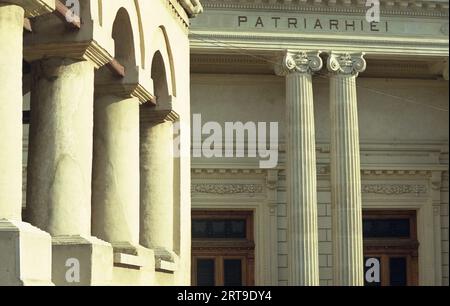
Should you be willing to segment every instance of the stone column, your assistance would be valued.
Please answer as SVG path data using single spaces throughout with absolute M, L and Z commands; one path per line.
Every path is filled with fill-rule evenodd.
M 323 64 L 318 52 L 307 52 L 293 53 L 287 52 L 277 73 L 286 76 L 286 117 L 287 145 L 286 149 L 287 157 L 288 222 L 288 251 L 289 285 L 319 285 L 318 238 L 317 210 L 316 167 L 314 110 L 312 80 L 312 73 L 321 69 Z
M 94 236 L 109 242 L 115 247 L 126 248 L 139 245 L 139 106 L 140 102 L 138 98 L 130 98 L 109 94 L 96 97 L 94 109 L 94 140 L 92 204 L 93 209 L 92 222 L 92 231 Z
M 173 126 L 174 122 L 178 120 L 178 115 L 172 111 L 157 114 L 148 107 L 143 106 L 141 110 L 141 144 L 140 151 L 141 167 L 140 171 L 141 181 L 141 207 L 140 242 L 144 246 L 155 250 L 155 255 L 168 256 L 173 249 L 174 205 L 173 187 L 174 181 L 174 157 Z
M 331 72 L 330 103 L 331 125 L 331 177 L 333 244 L 333 257 L 334 281 L 335 285 L 359 286 L 364 284 L 364 279 L 362 219 L 361 192 L 360 161 L 359 131 L 358 122 L 357 97 L 356 79 L 359 73 L 365 70 L 366 64 L 363 54 L 336 53 L 332 52 L 328 60 L 328 68 Z
M 35 225 L 55 236 L 70 235 L 91 236 L 91 184 L 93 113 L 94 65 L 89 61 L 55 58 L 39 61 L 33 64 L 33 79 L 31 99 L 30 139 L 29 150 L 27 195 L 28 203 L 27 211 L 30 221 Z
M 0 2 L 0 39 L 2 42 L 0 45 L 0 218 L 21 221 L 22 199 L 22 65 L 23 53 L 22 55 L 24 9 L 16 5 L 5 5 Z
M 27 214 L 31 223 L 52 234 L 53 244 L 52 279 L 58 285 L 93 285 L 106 284 L 112 276 L 113 253 L 110 244 L 91 236 L 91 189 L 92 173 L 94 74 L 96 66 L 91 60 L 51 57 L 33 63 L 32 68 L 33 78 L 31 98 L 31 111 L 27 195 Z M 80 282 L 74 283 L 68 282 L 66 277 L 67 261 L 74 258 L 79 261 L 80 271 Z
M 22 82 L 23 40 L 23 21 L 25 16 L 32 17 L 52 11 L 52 1 L 17 1 L 12 0 L 5 2 L 0 0 L 0 141 L 0 285 L 51 285 L 51 239 L 48 234 L 22 221 Z

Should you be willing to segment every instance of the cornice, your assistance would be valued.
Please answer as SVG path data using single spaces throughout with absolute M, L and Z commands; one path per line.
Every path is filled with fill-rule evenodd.
M 199 14 L 203 13 L 203 8 L 199 0 L 162 0 L 175 17 L 182 25 L 186 30 L 189 26 L 189 18 L 195 18 Z
M 168 9 L 181 25 L 186 29 L 189 27 L 189 18 L 187 14 L 179 2 L 179 0 L 162 0 L 162 1 L 166 6 Z
M 178 1 L 185 10 L 189 17 L 192 18 L 196 17 L 199 14 L 203 12 L 203 7 L 199 0 L 180 0 Z
M 222 33 L 202 31 L 194 31 L 190 34 L 191 44 L 191 52 L 194 54 L 199 53 L 203 53 L 206 48 L 210 53 L 216 52 L 232 54 L 244 51 L 248 53 L 256 51 L 260 52 L 281 51 L 288 49 L 317 50 L 319 47 L 323 50 L 332 50 L 338 52 L 365 52 L 368 57 L 400 57 L 405 58 L 418 57 L 448 57 L 448 37 L 436 39 L 414 37 L 406 38 L 390 37 L 382 38 L 370 36 L 354 36 L 305 34 L 300 39 L 299 35 L 292 34 L 276 35 L 278 34 L 265 35 L 257 33 L 251 34 L 246 32 Z
M 0 3 L 10 3 L 23 7 L 25 11 L 25 17 L 31 18 L 53 12 L 55 9 L 55 0 L 0 0 Z
M 224 168 L 192 168 L 191 170 L 192 174 L 227 174 L 236 175 L 241 174 L 245 175 L 252 174 L 262 174 L 267 172 L 267 170 L 259 169 L 253 169 L 231 168 L 228 169 Z
M 210 73 L 220 73 L 233 72 L 237 74 L 251 74 L 255 73 L 262 74 L 272 74 L 276 55 L 281 52 L 272 52 L 272 54 L 263 54 L 255 56 L 230 54 L 225 55 L 217 54 L 191 54 L 191 72 L 195 74 L 195 82 L 200 77 L 199 74 L 208 73 L 207 81 L 212 83 Z M 428 78 L 433 79 L 441 75 L 445 65 L 443 61 L 426 61 L 408 60 L 384 59 L 373 59 L 367 59 L 367 70 L 362 74 L 364 77 L 387 78 Z M 273 83 L 274 79 L 269 79 L 268 82 Z M 238 79 L 237 84 L 243 81 Z M 227 81 L 230 81 L 229 76 L 227 76 Z M 214 77 L 219 79 L 219 76 Z
M 283 11 L 311 13 L 329 13 L 352 14 L 365 14 L 367 9 L 365 6 L 366 0 L 271 0 L 231 0 L 227 1 L 219 0 L 202 0 L 203 6 L 206 10 L 210 9 L 251 10 Z M 386 15 L 424 17 L 443 17 L 448 16 L 449 5 L 448 1 L 406 0 L 381 0 L 381 14 Z
M 30 62 L 40 59 L 50 57 L 56 57 L 89 60 L 98 68 L 103 66 L 110 62 L 113 59 L 111 55 L 95 41 L 84 41 L 82 42 L 67 42 L 43 44 L 28 46 L 24 46 L 24 58 Z
M 266 175 L 271 169 L 247 168 L 249 169 L 233 167 L 229 168 L 224 168 L 216 167 L 218 168 L 204 167 L 193 167 L 191 170 L 193 177 L 204 177 L 212 175 L 230 175 L 230 177 L 238 175 L 242 176 L 249 175 L 258 176 L 262 174 Z M 383 176 L 402 177 L 416 177 L 426 178 L 431 177 L 433 172 L 447 173 L 443 170 L 433 170 L 429 169 L 425 170 L 421 169 L 388 169 L 388 167 L 377 169 L 362 169 L 360 174 L 366 177 L 379 177 Z M 316 168 L 317 175 L 330 175 L 330 168 L 329 164 L 317 164 L 317 170 Z
M 156 99 L 150 92 L 150 91 L 141 84 L 137 83 L 125 83 L 115 82 L 117 83 L 105 84 L 96 84 L 96 94 L 100 95 L 107 94 L 112 94 L 123 97 L 128 98 L 137 98 L 141 104 L 147 103 L 156 104 Z

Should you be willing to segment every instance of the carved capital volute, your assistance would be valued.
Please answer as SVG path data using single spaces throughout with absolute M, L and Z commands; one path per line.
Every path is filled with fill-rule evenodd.
M 361 52 L 359 53 L 350 53 L 330 52 L 327 64 L 328 69 L 331 73 L 352 76 L 358 76 L 358 74 L 365 71 L 367 66 L 366 61 L 364 58 L 365 54 Z
M 275 65 L 275 73 L 280 76 L 285 76 L 291 73 L 306 73 L 311 74 L 314 72 L 321 70 L 323 66 L 323 62 L 320 56 L 321 51 L 314 51 L 310 52 L 300 51 L 287 51 L 283 57 L 280 62 Z

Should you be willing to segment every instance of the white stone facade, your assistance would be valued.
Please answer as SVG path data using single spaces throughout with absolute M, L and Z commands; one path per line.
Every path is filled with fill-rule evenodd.
M 255 285 L 363 285 L 362 213 L 366 211 L 415 211 L 417 217 L 418 285 L 449 285 L 448 98 L 448 0 L 381 1 L 381 22 L 374 24 L 365 21 L 365 1 L 315 0 L 201 0 L 145 0 L 81 1 L 81 23 L 62 21 L 53 0 L 0 0 L 0 36 L 12 45 L 0 45 L 0 284 L 27 285 L 182 285 L 191 284 L 191 209 L 253 211 L 255 251 Z M 279 156 L 276 168 L 261 169 L 258 158 L 175 157 L 170 134 L 174 124 L 181 122 L 181 150 L 202 145 L 189 137 L 192 114 L 202 114 L 202 121 L 227 122 L 279 122 Z M 66 262 L 71 258 L 78 258 L 81 264 L 81 282 L 68 283 Z M 25 112 L 31 109 L 30 128 L 20 129 L 21 93 Z M 30 18 L 32 32 L 21 24 L 23 17 Z M 23 243 L 23 253 L 16 254 L 14 242 Z M 10 270 L 20 258 L 21 272 Z M 22 59 L 26 62 L 22 90 Z M 20 145 L 24 153 L 20 167 Z

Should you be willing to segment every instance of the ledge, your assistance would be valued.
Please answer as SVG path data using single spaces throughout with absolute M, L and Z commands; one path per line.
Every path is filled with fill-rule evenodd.
M 178 256 L 173 252 L 165 249 L 159 248 L 157 248 L 153 251 L 155 251 L 155 270 L 158 272 L 170 273 L 174 273 L 177 269 L 178 265 Z
M 155 261 L 155 270 L 159 272 L 161 272 L 174 273 L 176 270 L 176 264 L 173 262 L 167 261 L 160 259 Z
M 139 269 L 144 266 L 142 260 L 139 256 L 122 253 L 115 253 L 114 256 L 114 265 L 130 267 Z

